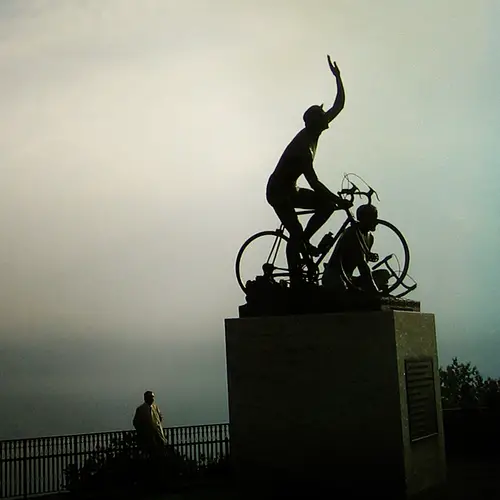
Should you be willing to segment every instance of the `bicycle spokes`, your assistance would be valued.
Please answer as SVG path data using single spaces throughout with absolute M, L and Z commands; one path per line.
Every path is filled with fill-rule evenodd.
M 281 238 L 277 237 L 274 241 L 270 251 L 267 259 L 263 267 L 263 269 L 265 265 L 269 265 L 269 264 L 274 266 L 275 261 L 276 262 L 279 251 L 283 243 L 284 246 L 284 240 Z
M 289 282 L 289 274 L 286 256 L 286 246 L 288 239 L 281 231 L 277 231 L 264 231 L 256 234 L 249 238 L 241 248 L 237 256 L 236 263 L 236 274 L 238 282 L 243 291 L 245 291 L 247 282 L 255 280 L 258 276 L 262 276 L 267 280 L 278 282 L 282 281 Z
M 378 262 L 372 267 L 372 271 L 377 271 L 383 264 L 389 273 L 391 277 L 396 279 L 400 276 L 401 270 L 399 262 L 395 254 L 390 254 Z M 391 259 L 395 260 L 398 268 L 397 271 L 392 267 L 390 261 Z
M 400 286 L 404 288 L 405 290 L 397 294 L 393 294 L 392 296 L 396 298 L 401 298 L 409 294 L 409 293 L 417 288 L 417 284 L 413 278 L 407 274 L 405 278 L 406 281 L 406 279 L 410 279 L 413 283 L 412 285 L 408 285 L 404 282 L 404 279 L 400 284 Z
M 397 280 L 401 274 L 401 269 L 399 261 L 395 254 L 391 253 L 384 258 L 378 262 L 371 268 L 373 272 L 380 271 L 383 265 L 389 276 L 388 281 L 392 279 Z M 391 260 L 395 261 L 397 267 L 397 271 L 391 264 Z
M 400 283 L 392 290 L 395 290 L 400 287 L 403 287 L 405 290 L 399 293 L 393 294 L 392 293 L 392 297 L 397 298 L 401 298 L 405 296 L 417 288 L 417 284 L 413 278 L 407 274 L 406 274 L 401 281 L 401 276 L 402 272 L 401 269 L 400 264 L 397 258 L 394 254 L 389 254 L 383 259 L 378 262 L 372 267 L 372 271 L 376 272 L 379 271 L 382 266 L 384 266 L 389 275 L 389 280 L 392 279 Z M 408 278 L 414 283 L 410 286 L 403 281 Z M 392 266 L 391 260 L 396 261 L 397 266 L 397 270 Z

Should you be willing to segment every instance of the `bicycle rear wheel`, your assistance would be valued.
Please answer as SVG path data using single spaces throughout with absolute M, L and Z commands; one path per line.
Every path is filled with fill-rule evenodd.
M 373 264 L 371 268 L 374 272 L 384 267 L 389 277 L 388 282 L 384 290 L 387 295 L 392 292 L 402 284 L 409 270 L 410 258 L 410 253 L 408 245 L 402 233 L 391 223 L 387 221 L 379 219 L 377 222 L 377 227 L 374 233 L 374 243 L 371 251 L 379 254 L 379 261 Z M 356 290 L 362 290 L 356 283 L 360 275 L 348 276 L 341 262 L 341 269 L 342 277 L 348 288 Z
M 259 268 L 265 276 L 272 280 L 289 282 L 289 271 L 286 256 L 286 248 L 289 238 L 280 231 L 263 231 L 255 234 L 246 240 L 238 252 L 235 264 L 235 269 L 237 281 L 243 292 L 246 292 L 246 285 L 249 280 L 253 280 L 258 276 Z

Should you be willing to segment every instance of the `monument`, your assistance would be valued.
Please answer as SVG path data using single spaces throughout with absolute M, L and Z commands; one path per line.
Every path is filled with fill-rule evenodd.
M 410 496 L 444 481 L 445 465 L 434 321 L 433 315 L 406 311 L 359 312 L 233 319 L 226 320 L 226 339 L 231 448 L 231 458 L 236 471 L 242 477 L 260 478 L 263 484 L 295 481 L 337 487 L 377 491 L 386 499 L 389 494 Z
M 313 118 L 304 116 L 305 127 L 286 149 L 268 186 L 268 200 L 283 223 L 278 230 L 258 233 L 245 242 L 236 259 L 237 280 L 246 296 L 246 303 L 240 307 L 238 318 L 225 319 L 225 330 L 232 466 L 243 484 L 258 484 L 261 492 L 291 490 L 301 485 L 308 489 L 348 492 L 354 498 L 368 491 L 376 498 L 410 498 L 443 484 L 446 471 L 434 315 L 420 311 L 419 302 L 403 298 L 417 286 L 405 284 L 409 267 L 409 248 L 401 232 L 391 223 L 381 220 L 372 205 L 373 187 L 363 191 L 347 176 L 350 187 L 327 199 L 330 192 L 320 183 L 312 170 L 312 162 L 319 135 L 343 107 L 344 93 L 339 70 L 328 58 L 329 66 L 337 81 L 338 97 L 329 111 L 313 108 Z M 245 279 L 244 254 L 265 238 L 270 238 L 271 248 L 262 258 L 262 274 Z M 382 228 L 396 235 L 401 257 L 396 267 L 392 261 L 396 254 L 378 255 L 372 251 L 378 248 L 373 233 Z M 334 209 L 346 211 L 346 220 L 336 235 L 327 233 L 316 248 L 309 239 L 324 223 Z M 295 191 L 290 187 L 303 173 L 315 192 Z M 305 208 L 312 216 L 304 231 L 298 221 L 296 208 Z M 367 198 L 367 204 L 359 206 L 355 217 L 350 211 L 356 196 Z M 286 254 L 285 265 L 278 265 L 280 247 Z

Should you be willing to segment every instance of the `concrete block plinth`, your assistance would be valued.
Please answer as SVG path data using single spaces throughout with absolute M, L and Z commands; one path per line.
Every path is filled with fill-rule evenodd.
M 434 315 L 417 312 L 385 311 L 381 312 L 349 313 L 227 319 L 225 324 L 231 448 L 231 460 L 238 476 L 253 481 L 292 484 L 296 482 L 322 484 L 369 491 L 386 496 L 409 497 L 443 483 L 445 479 L 445 458 Z

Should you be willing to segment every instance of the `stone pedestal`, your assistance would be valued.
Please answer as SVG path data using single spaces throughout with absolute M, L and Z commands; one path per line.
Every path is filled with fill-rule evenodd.
M 386 311 L 382 312 L 348 313 L 234 319 L 226 319 L 226 344 L 232 464 L 240 478 L 276 484 L 313 484 L 356 491 L 371 491 L 374 495 L 408 497 L 445 482 L 445 461 L 434 316 L 417 312 Z

